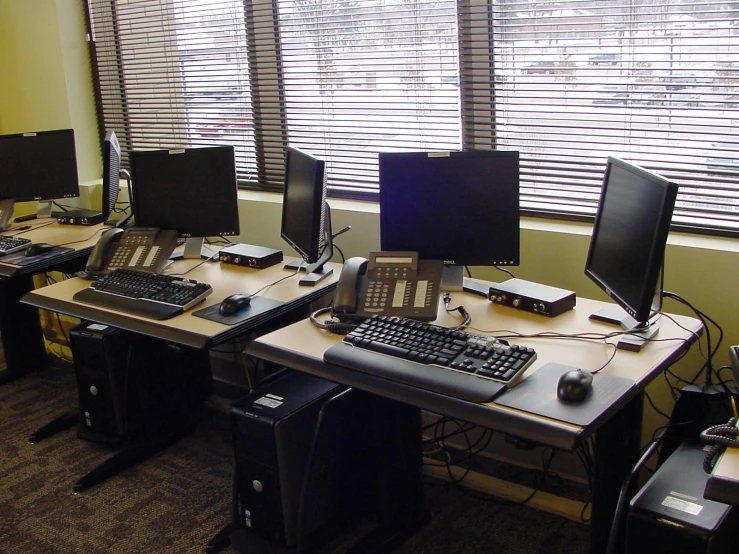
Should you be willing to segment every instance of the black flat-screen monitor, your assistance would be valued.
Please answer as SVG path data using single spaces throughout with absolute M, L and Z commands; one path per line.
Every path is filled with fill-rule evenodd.
M 325 162 L 295 147 L 287 147 L 286 154 L 285 175 L 281 227 L 281 237 L 293 247 L 308 265 L 300 264 L 286 264 L 287 269 L 304 268 L 308 274 L 300 279 L 300 285 L 314 285 L 332 273 L 331 269 L 325 267 L 325 263 L 330 260 L 333 254 L 331 235 L 330 212 L 326 199 L 327 192 Z
M 602 189 L 585 268 L 586 275 L 621 307 L 592 314 L 590 318 L 618 324 L 628 331 L 618 344 L 621 348 L 637 351 L 658 331 L 658 314 L 661 309 L 662 287 L 662 273 L 665 248 L 679 186 L 658 175 L 616 157 L 609 157 L 606 164 Z
M 121 149 L 114 131 L 110 131 L 106 133 L 103 143 L 103 180 L 102 203 L 102 210 L 103 218 L 106 220 L 114 208 L 118 198 L 119 193 L 121 164 Z
M 238 212 L 237 185 L 234 151 L 233 146 L 215 146 L 211 147 L 170 149 L 147 151 L 132 151 L 129 157 L 130 161 L 132 193 L 131 202 L 135 225 L 139 227 L 154 227 L 177 230 L 180 236 L 188 239 L 185 248 L 184 257 L 210 257 L 216 254 L 203 248 L 204 237 L 237 235 L 240 231 Z
M 12 214 L 14 202 L 38 200 L 44 202 L 39 206 L 38 215 L 47 216 L 51 213 L 51 201 L 60 198 L 79 197 L 79 185 L 74 133 L 73 129 L 56 130 L 4 135 L 0 136 L 0 212 L 0 228 L 5 229 Z
M 449 152 L 396 152 L 379 154 L 380 222 L 381 248 L 386 251 L 418 251 L 420 259 L 443 260 L 446 267 L 442 289 L 461 291 L 465 266 L 517 266 L 520 260 L 519 153 L 514 151 L 474 150 Z

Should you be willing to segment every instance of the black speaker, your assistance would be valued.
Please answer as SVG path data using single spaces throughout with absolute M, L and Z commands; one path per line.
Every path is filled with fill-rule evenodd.
M 80 419 L 79 436 L 84 439 L 111 442 L 135 438 L 144 434 L 153 435 L 166 431 L 177 420 L 188 417 L 213 390 L 208 351 L 185 347 L 165 341 L 128 332 L 99 323 L 83 322 L 70 330 L 70 344 L 73 356 L 78 388 Z
M 305 495 L 302 528 L 305 538 L 335 520 L 348 517 L 368 508 L 373 480 L 368 478 L 370 469 L 366 462 L 370 457 L 366 450 L 367 433 L 359 428 L 367 413 L 362 414 L 364 393 L 345 388 L 331 382 L 299 372 L 289 372 L 263 385 L 232 406 L 233 443 L 235 455 L 239 520 L 236 527 L 283 546 L 294 547 L 298 542 L 301 493 Z M 321 425 L 315 442 L 315 430 L 320 419 Z
M 737 509 L 728 505 L 704 499 L 703 494 L 708 476 L 702 466 L 705 455 L 704 444 L 687 441 L 680 445 L 660 467 L 630 502 L 627 529 L 627 554 L 731 554 L 739 551 L 739 535 L 736 530 L 739 519 Z

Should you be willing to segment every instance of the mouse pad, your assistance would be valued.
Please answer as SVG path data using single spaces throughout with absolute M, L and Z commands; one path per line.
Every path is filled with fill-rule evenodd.
M 55 246 L 52 250 L 35 256 L 26 257 L 23 251 L 17 252 L 4 256 L 0 257 L 0 263 L 22 266 L 28 265 L 43 260 L 55 257 L 73 250 L 72 248 L 57 246 Z
M 565 372 L 576 369 L 571 366 L 550 362 L 540 368 L 533 375 L 528 376 L 512 389 L 495 399 L 494 403 L 570 423 L 583 426 L 591 424 L 619 398 L 635 384 L 633 380 L 605 374 L 593 374 L 592 389 L 583 402 L 568 404 L 557 398 L 557 386 L 559 378 Z
M 227 325 L 233 325 L 241 322 L 281 306 L 286 302 L 256 296 L 251 299 L 250 305 L 242 312 L 229 316 L 224 316 L 219 313 L 219 303 L 200 310 L 193 312 L 193 316 L 201 317 L 213 321 Z

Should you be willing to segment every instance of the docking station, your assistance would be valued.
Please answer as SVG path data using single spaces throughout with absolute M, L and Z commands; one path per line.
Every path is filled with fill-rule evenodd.
M 104 221 L 104 217 L 102 212 L 91 210 L 80 209 L 76 210 L 71 210 L 64 212 L 55 212 L 50 215 L 56 218 L 57 223 L 68 225 L 81 225 L 88 226 L 97 224 Z
M 223 248 L 219 253 L 219 262 L 226 263 L 261 269 L 263 269 L 282 262 L 283 258 L 283 254 L 281 250 L 245 244 L 234 244 Z
M 490 287 L 488 297 L 491 302 L 508 306 L 534 313 L 554 317 L 574 307 L 576 303 L 576 296 L 574 292 L 516 278 L 513 278 Z

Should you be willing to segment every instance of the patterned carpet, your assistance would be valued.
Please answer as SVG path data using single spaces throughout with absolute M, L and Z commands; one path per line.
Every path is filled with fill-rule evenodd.
M 175 554 L 203 552 L 206 544 L 228 521 L 233 457 L 227 415 L 205 406 L 195 432 L 152 458 L 83 493 L 74 495 L 70 487 L 77 479 L 108 457 L 112 451 L 76 437 L 76 430 L 67 430 L 33 445 L 27 439 L 40 426 L 77 405 L 73 369 L 57 364 L 0 387 L 0 552 L 25 554 L 134 553 L 146 552 Z M 429 484 L 426 489 L 432 521 L 395 552 L 404 553 L 447 553 L 577 554 L 587 552 L 589 527 L 522 506 L 510 506 L 473 498 L 448 485 Z M 326 552 L 344 552 L 357 538 L 350 533 L 322 549 Z M 231 546 L 221 552 L 232 554 L 237 550 Z

